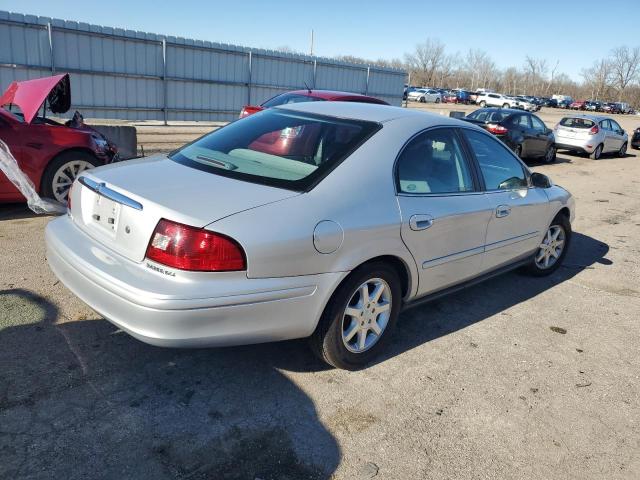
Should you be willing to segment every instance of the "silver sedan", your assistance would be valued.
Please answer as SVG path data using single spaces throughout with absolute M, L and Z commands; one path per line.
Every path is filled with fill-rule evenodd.
M 474 125 L 436 115 L 387 106 L 334 102 L 311 102 L 273 108 L 231 123 L 169 155 L 111 165 L 82 173 L 71 190 L 68 215 L 51 221 L 46 228 L 47 257 L 51 268 L 70 290 L 116 326 L 145 342 L 168 347 L 221 346 L 311 337 L 311 345 L 320 357 L 336 367 L 351 369 L 364 365 L 387 345 L 402 310 L 495 274 L 524 265 L 533 275 L 549 275 L 561 264 L 569 246 L 575 204 L 570 194 L 541 174 L 533 173 L 502 143 Z

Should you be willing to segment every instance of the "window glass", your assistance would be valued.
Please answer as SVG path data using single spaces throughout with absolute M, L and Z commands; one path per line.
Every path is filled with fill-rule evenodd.
M 565 117 L 560 121 L 560 125 L 565 127 L 574 128 L 580 128 L 589 129 L 594 126 L 594 122 L 589 119 L 577 117 Z
M 482 174 L 484 178 L 487 190 L 505 190 L 519 188 L 526 188 L 528 185 L 526 175 L 522 166 L 518 160 L 509 152 L 505 146 L 495 139 L 492 136 L 471 130 L 465 130 L 465 134 L 478 161 Z
M 471 113 L 468 116 L 468 118 L 484 122 L 501 122 L 511 114 L 502 110 L 481 109 Z
M 461 147 L 453 129 L 438 129 L 423 133 L 410 142 L 403 151 L 398 160 L 397 170 L 398 186 L 400 192 L 420 194 L 435 193 L 441 194 L 445 193 L 468 192 L 474 190 L 472 177 L 468 166 L 463 155 Z
M 622 131 L 622 129 L 619 124 L 615 121 L 611 119 L 609 120 L 613 131 L 617 132 L 617 133 Z
M 610 121 L 607 119 L 605 120 L 603 120 L 599 123 L 600 127 L 606 130 L 612 130 Z
M 267 101 L 262 104 L 263 107 L 268 108 L 287 104 L 309 102 L 319 101 L 323 101 L 325 99 L 299 94 L 286 93 L 277 96 Z
M 513 125 L 518 126 L 524 128 L 531 128 L 531 124 L 530 121 L 529 116 L 525 115 L 516 115 L 512 118 L 511 122 Z
M 362 143 L 380 128 L 379 124 L 372 122 L 341 119 L 333 117 L 277 109 L 268 109 L 232 123 L 207 135 L 184 147 L 169 157 L 176 162 L 214 174 L 270 185 L 298 190 L 305 189 L 344 159 Z
M 533 127 L 535 130 L 542 133 L 546 131 L 546 125 L 537 117 L 532 115 L 530 116 Z

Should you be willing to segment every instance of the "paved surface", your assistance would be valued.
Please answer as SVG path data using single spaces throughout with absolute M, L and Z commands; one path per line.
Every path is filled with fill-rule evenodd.
M 123 334 L 78 301 L 52 275 L 45 262 L 42 231 L 49 218 L 31 216 L 21 205 L 0 206 L 0 478 L 295 479 L 315 478 L 450 479 L 640 479 L 640 157 L 634 152 L 625 159 L 605 158 L 599 161 L 562 155 L 554 166 L 534 166 L 574 192 L 577 204 L 574 241 L 565 266 L 547 279 L 535 279 L 513 273 L 403 314 L 390 353 L 360 373 L 329 370 L 311 356 L 304 341 L 226 349 L 172 350 L 147 346 Z

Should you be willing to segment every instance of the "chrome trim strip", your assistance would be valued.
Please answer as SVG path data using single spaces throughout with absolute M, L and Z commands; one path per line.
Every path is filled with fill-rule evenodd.
M 485 251 L 489 251 L 493 250 L 513 244 L 521 242 L 535 237 L 540 233 L 537 231 L 529 232 L 529 233 L 513 237 L 503 240 L 491 243 L 485 245 Z
M 136 201 L 107 187 L 105 183 L 98 183 L 84 176 L 78 178 L 79 183 L 96 193 L 117 203 L 142 211 L 143 209 L 143 205 Z
M 471 256 L 480 254 L 485 251 L 485 246 L 480 246 L 474 248 L 451 254 L 423 262 L 422 267 L 424 269 L 430 268 L 450 262 L 466 258 Z

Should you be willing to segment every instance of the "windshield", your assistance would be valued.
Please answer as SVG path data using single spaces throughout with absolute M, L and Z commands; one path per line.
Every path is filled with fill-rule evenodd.
M 380 128 L 378 123 L 343 119 L 277 109 L 268 109 L 232 123 L 201 138 L 172 154 L 169 158 L 182 164 L 208 172 L 247 181 L 296 190 L 305 190 L 319 181 Z
M 260 106 L 265 108 L 269 108 L 282 105 L 296 103 L 319 101 L 324 101 L 324 99 L 301 94 L 288 93 L 284 93 L 276 96 L 265 102 Z
M 471 113 L 467 117 L 482 122 L 500 122 L 512 114 L 499 110 L 479 110 Z
M 590 129 L 595 125 L 593 121 L 585 118 L 565 117 L 560 121 L 560 125 L 565 127 L 574 128 L 579 128 Z

